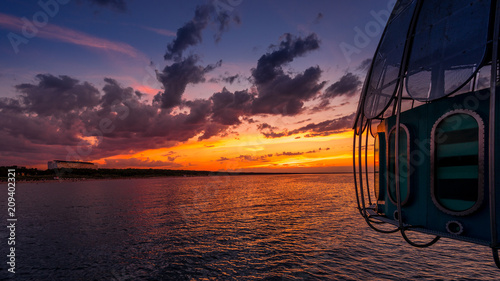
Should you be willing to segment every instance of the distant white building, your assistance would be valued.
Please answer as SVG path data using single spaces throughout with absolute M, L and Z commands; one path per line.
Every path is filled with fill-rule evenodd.
M 72 161 L 54 160 L 48 162 L 48 169 L 61 169 L 65 168 L 76 169 L 96 169 L 99 167 L 93 163 L 90 162 Z

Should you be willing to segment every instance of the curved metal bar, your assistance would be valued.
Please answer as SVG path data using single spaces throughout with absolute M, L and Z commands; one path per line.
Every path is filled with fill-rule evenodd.
M 398 231 L 399 231 L 399 227 L 396 228 L 392 230 L 384 230 L 376 228 L 368 218 L 365 218 L 366 222 L 369 226 L 369 227 L 378 232 L 383 233 L 389 234 L 390 233 L 394 233 Z
M 403 234 L 403 215 L 401 209 L 400 187 L 399 176 L 399 150 L 400 128 L 400 119 L 402 98 L 403 92 L 403 88 L 404 78 L 409 59 L 409 55 L 411 48 L 412 42 L 412 36 L 411 36 L 414 32 L 418 16 L 420 12 L 422 5 L 422 1 L 418 1 L 416 5 L 408 31 L 406 36 L 407 40 L 405 44 L 404 49 L 403 56 L 401 62 L 401 66 L 399 70 L 399 79 L 398 83 L 400 83 L 396 97 L 397 99 L 394 105 L 394 110 L 396 115 L 395 134 L 395 181 L 398 216 L 398 224 Z
M 376 221 L 370 218 L 369 217 L 369 221 L 373 224 L 386 224 L 386 222 L 380 221 Z
M 489 181 L 490 215 L 491 245 L 494 249 L 498 247 L 497 232 L 496 209 L 495 177 L 495 122 L 496 95 L 498 63 L 498 54 L 500 30 L 500 1 L 496 1 L 494 28 L 493 37 L 492 60 L 491 68 L 490 87 L 490 97 L 489 120 L 489 141 L 488 145 L 489 149 L 488 151 L 489 157 Z M 498 259 L 498 250 L 496 250 L 496 259 Z
M 395 171 L 394 178 L 396 190 L 396 198 L 398 217 L 398 225 L 401 230 L 403 237 L 405 237 L 403 226 L 402 204 L 401 200 L 400 183 L 399 178 L 400 180 L 399 172 L 400 174 L 399 167 L 400 162 L 399 155 L 399 150 L 400 128 L 401 128 L 400 121 L 401 106 L 402 96 L 402 88 L 400 87 L 398 96 L 397 97 L 396 125 L 395 126 Z
M 401 84 L 398 91 L 396 109 L 395 153 L 395 179 L 397 203 L 398 218 L 398 222 L 399 228 L 403 237 L 406 242 L 415 247 L 428 247 L 432 245 L 437 242 L 441 238 L 437 235 L 431 242 L 424 244 L 418 244 L 411 241 L 406 235 L 403 220 L 402 207 L 399 177 L 399 165 L 400 161 L 399 156 L 399 145 L 401 121 L 400 119 L 401 111 L 401 105 L 402 101 L 404 77 L 408 62 L 411 43 L 405 44 L 405 49 L 402 61 L 402 65 L 400 69 L 400 82 Z M 411 23 L 407 37 L 407 41 L 411 41 L 411 35 L 415 28 L 418 15 L 422 6 L 422 2 L 419 2 L 414 12 L 413 18 Z
M 362 138 L 364 130 L 363 125 L 363 119 L 361 119 L 360 128 L 360 132 L 358 148 L 358 155 L 359 175 L 359 185 L 361 200 L 362 207 L 363 217 L 367 218 L 365 199 L 363 185 L 363 173 L 362 168 L 363 170 L 362 161 Z
M 365 168 L 366 186 L 367 192 L 369 205 L 371 206 L 372 205 L 371 196 L 369 185 L 368 168 L 368 144 L 369 136 L 371 133 L 371 121 L 369 120 L 367 120 L 366 136 L 365 143 Z
M 401 233 L 405 241 L 412 246 L 420 248 L 423 248 L 431 246 L 437 242 L 441 238 L 440 236 L 436 236 L 434 239 L 429 242 L 425 244 L 418 244 L 410 240 L 406 235 L 404 228 L 401 228 Z M 399 217 L 401 217 L 400 215 Z
M 358 209 L 358 210 L 362 216 L 361 207 L 360 202 L 358 189 L 357 182 L 357 178 L 356 163 L 355 158 L 356 160 L 356 130 L 354 130 L 353 143 L 353 167 L 354 183 L 356 198 Z
M 498 250 L 498 248 L 492 248 L 492 250 L 494 261 L 496 266 L 500 269 L 500 260 Z

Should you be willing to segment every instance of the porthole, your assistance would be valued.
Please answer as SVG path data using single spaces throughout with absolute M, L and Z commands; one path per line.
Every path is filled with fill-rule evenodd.
M 478 114 L 469 110 L 455 110 L 445 114 L 436 121 L 431 132 L 431 194 L 434 204 L 443 212 L 451 215 L 462 216 L 471 214 L 479 208 L 483 202 L 484 192 L 484 123 Z
M 410 140 L 408 128 L 402 124 L 400 125 L 399 144 L 399 181 L 401 201 L 401 205 L 405 205 L 409 199 L 410 191 L 410 169 L 409 161 L 410 149 Z M 389 133 L 389 138 L 387 142 L 387 186 L 388 196 L 392 203 L 397 204 L 396 187 L 396 177 L 395 173 L 396 161 L 395 155 L 396 133 L 396 127 L 394 126 Z
M 398 210 L 395 210 L 393 213 L 393 217 L 395 221 L 398 221 L 399 219 L 399 215 Z
M 448 232 L 449 233 L 455 235 L 459 235 L 463 233 L 463 227 L 461 223 L 457 221 L 448 221 L 446 225 L 446 229 Z

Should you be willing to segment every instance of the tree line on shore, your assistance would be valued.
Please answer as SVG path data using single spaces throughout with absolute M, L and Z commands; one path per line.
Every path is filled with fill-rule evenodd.
M 0 181 L 6 181 L 7 179 L 9 169 L 15 169 L 16 176 L 16 180 L 30 181 L 58 179 L 99 179 L 122 178 L 135 178 L 156 177 L 175 176 L 180 177 L 203 176 L 239 175 L 246 175 L 267 174 L 269 173 L 254 173 L 232 172 L 197 171 L 187 170 L 151 169 L 153 168 L 145 169 L 130 168 L 122 169 L 69 169 L 65 168 L 61 169 L 53 169 L 41 170 L 34 168 L 29 168 L 17 166 L 0 166 Z

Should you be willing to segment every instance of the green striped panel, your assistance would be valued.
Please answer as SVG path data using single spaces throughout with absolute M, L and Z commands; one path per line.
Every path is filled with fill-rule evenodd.
M 437 170 L 437 178 L 440 179 L 477 179 L 478 177 L 478 166 L 476 165 L 474 166 L 457 166 L 443 167 L 439 167 Z
M 469 142 L 449 144 L 443 145 L 437 144 L 437 148 L 436 150 L 438 159 L 439 158 L 456 156 L 477 155 L 478 153 L 479 145 L 478 141 L 474 141 L 476 142 Z

